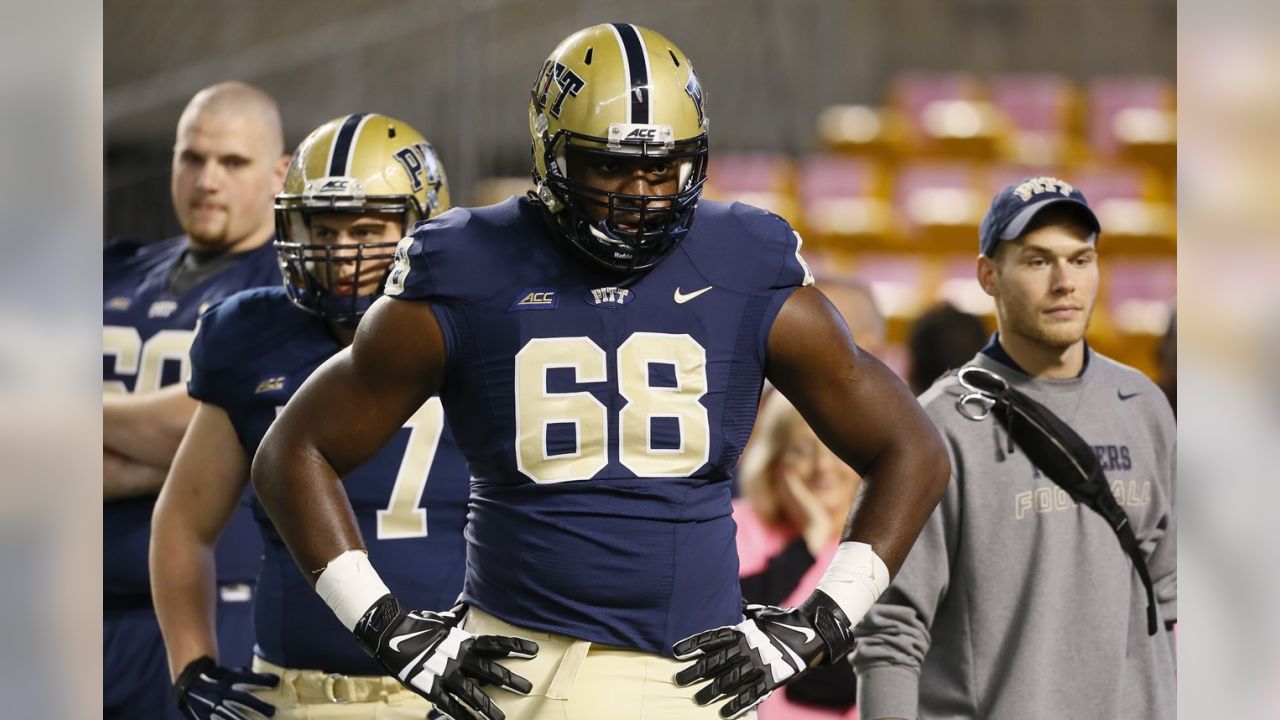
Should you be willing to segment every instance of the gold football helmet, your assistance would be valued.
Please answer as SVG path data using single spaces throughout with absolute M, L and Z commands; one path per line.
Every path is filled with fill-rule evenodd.
M 275 199 L 278 254 L 290 298 L 301 308 L 343 324 L 354 325 L 382 289 L 370 295 L 331 292 L 340 273 L 348 286 L 361 287 L 361 273 L 387 273 L 397 242 L 370 242 L 340 245 L 317 242 L 312 238 L 310 218 L 317 213 L 373 213 L 394 215 L 401 220 L 404 234 L 413 224 L 449 209 L 450 201 L 445 171 L 432 145 L 412 126 L 381 114 L 361 113 L 335 118 L 316 129 L 299 146 L 292 158 L 282 192 Z
M 652 267 L 687 234 L 706 176 L 708 144 L 705 96 L 689 59 L 670 40 L 647 28 L 619 23 L 591 26 L 568 37 L 546 58 L 532 90 L 529 117 L 533 146 L 533 176 L 537 196 L 551 214 L 564 237 L 594 260 L 616 270 L 631 271 Z M 569 177 L 565 156 L 570 152 L 629 158 L 657 156 L 677 165 L 678 187 L 673 194 L 641 195 L 602 191 Z M 601 207 L 607 210 L 604 219 L 592 220 Z

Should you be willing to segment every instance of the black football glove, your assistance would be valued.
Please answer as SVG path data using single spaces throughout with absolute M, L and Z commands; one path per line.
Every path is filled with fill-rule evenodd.
M 494 660 L 507 657 L 532 658 L 539 652 L 536 643 L 524 639 L 493 635 L 475 636 L 460 627 L 467 608 L 463 603 L 446 612 L 403 612 L 394 597 L 388 594 L 375 603 L 357 623 L 353 631 L 358 641 L 388 672 L 407 687 L 430 701 L 438 711 L 456 720 L 469 720 L 474 715 L 485 720 L 504 720 L 505 715 L 479 687 L 487 683 L 525 695 L 533 688 L 528 680 L 507 670 Z
M 815 591 L 800 608 L 783 608 L 749 604 L 744 612 L 747 619 L 735 626 L 712 629 L 681 640 L 673 646 L 675 657 L 681 660 L 697 658 L 696 662 L 677 672 L 675 680 L 678 685 L 685 686 L 709 680 L 693 697 L 700 706 L 722 699 L 729 700 L 718 712 L 725 719 L 739 717 L 761 702 L 774 690 L 812 667 L 845 657 L 852 648 L 851 625 L 845 614 L 831 598 L 821 591 Z
M 252 688 L 272 689 L 279 685 L 279 677 L 273 674 L 261 674 L 242 669 L 229 669 L 218 666 L 212 658 L 204 656 L 187 665 L 179 675 L 172 689 L 172 694 L 185 715 L 193 720 L 252 720 L 258 716 L 272 717 L 276 713 L 273 706 L 248 691 Z

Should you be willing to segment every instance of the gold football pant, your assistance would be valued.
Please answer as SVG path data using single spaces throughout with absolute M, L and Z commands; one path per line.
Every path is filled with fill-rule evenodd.
M 687 664 L 664 656 L 594 643 L 556 634 L 527 629 L 512 625 L 473 607 L 468 610 L 462 627 L 475 635 L 492 634 L 518 636 L 538 643 L 539 653 L 534 659 L 505 659 L 500 661 L 503 666 L 529 680 L 534 688 L 527 697 L 488 686 L 484 689 L 510 720 L 720 720 L 717 712 L 722 702 L 703 707 L 696 705 L 692 697 L 700 685 L 681 688 L 674 683 L 674 674 Z M 745 718 L 755 718 L 753 710 Z
M 255 656 L 252 664 L 254 672 L 278 674 L 281 679 L 279 687 L 253 693 L 277 708 L 273 720 L 297 720 L 350 718 L 356 720 L 424 720 L 432 706 L 417 694 L 405 688 L 395 678 L 382 676 L 352 676 L 332 674 L 317 670 L 299 670 L 282 668 Z

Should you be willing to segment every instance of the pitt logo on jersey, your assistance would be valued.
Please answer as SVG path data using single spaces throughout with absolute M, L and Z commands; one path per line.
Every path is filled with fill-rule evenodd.
M 591 290 L 583 297 L 588 304 L 599 307 L 617 308 L 630 303 L 636 298 L 634 294 L 630 289 L 610 286 Z
M 559 304 L 556 289 L 544 288 L 527 288 L 519 294 L 509 311 L 516 311 L 546 309 L 553 309 Z
M 1066 197 L 1071 196 L 1075 189 L 1072 185 L 1054 177 L 1041 176 L 1027 179 L 1016 187 L 1012 192 L 1025 202 L 1029 200 L 1035 195 L 1047 192 L 1057 192 Z

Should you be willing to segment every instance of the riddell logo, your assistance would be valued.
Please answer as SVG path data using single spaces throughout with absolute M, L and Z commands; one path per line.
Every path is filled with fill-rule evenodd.
M 626 136 L 626 140 L 652 140 L 656 139 L 656 128 L 651 128 L 639 127 L 634 129 Z

